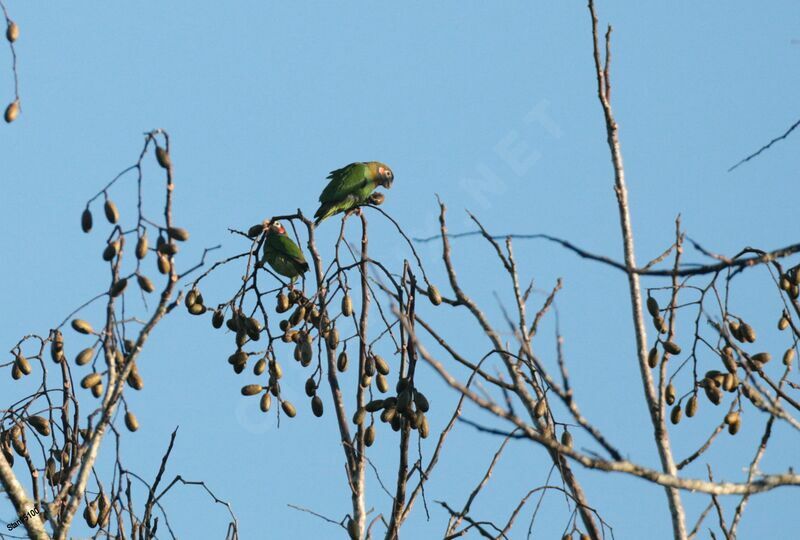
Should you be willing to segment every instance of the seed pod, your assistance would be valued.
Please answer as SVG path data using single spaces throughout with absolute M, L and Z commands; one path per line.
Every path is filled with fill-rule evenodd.
M 74 319 L 71 321 L 71 325 L 74 330 L 82 334 L 93 334 L 93 329 L 89 323 L 84 320 L 80 319 Z
M 422 414 L 418 420 L 418 429 L 420 436 L 424 439 L 428 437 L 429 433 L 429 425 L 428 420 L 426 415 Z
M 734 373 L 736 372 L 737 368 L 736 362 L 734 358 L 733 348 L 727 346 L 723 348 L 721 356 L 722 360 L 729 372 Z
M 742 336 L 746 342 L 753 343 L 756 339 L 756 333 L 754 329 L 746 323 L 742 323 Z
M 281 379 L 283 374 L 282 368 L 279 362 L 273 359 L 271 359 L 269 363 L 269 371 L 270 375 L 276 379 Z
M 171 227 L 167 229 L 167 233 L 169 237 L 175 240 L 183 242 L 188 241 L 190 234 L 186 229 L 178 227 Z
M 261 235 L 265 231 L 265 227 L 263 223 L 259 223 L 250 227 L 248 230 L 247 235 L 249 238 L 254 239 Z
M 24 355 L 20 354 L 15 355 L 15 365 L 23 375 L 29 375 L 32 371 L 31 365 Z
M 777 325 L 779 330 L 782 331 L 789 327 L 789 319 L 785 316 L 787 315 L 783 315 L 779 320 Z
M 710 401 L 715 405 L 719 405 L 721 401 L 722 395 L 720 391 L 714 383 L 704 385 L 705 394 Z
M 653 317 L 653 324 L 655 329 L 660 333 L 666 333 L 668 329 L 666 322 L 661 316 Z
M 688 401 L 686 409 L 686 416 L 691 418 L 696 414 L 698 402 L 696 394 L 691 396 L 691 397 Z
M 160 166 L 165 169 L 169 169 L 171 166 L 171 159 L 168 152 L 162 147 L 156 144 L 155 153 L 157 161 Z
M 341 309 L 342 315 L 346 317 L 350 317 L 353 313 L 353 307 L 351 298 L 349 294 L 345 294 L 342 299 L 341 305 Z
M 369 402 L 364 407 L 366 411 L 371 413 L 376 412 L 384 408 L 384 403 L 385 403 L 383 399 L 377 399 Z
M 436 286 L 429 284 L 427 291 L 428 296 L 432 304 L 436 306 L 440 305 L 442 302 L 442 298 Z
M 198 291 L 194 288 L 188 291 L 184 299 L 184 304 L 188 309 L 192 306 L 197 303 L 198 297 Z
M 679 355 L 682 349 L 675 343 L 671 341 L 667 341 L 663 343 L 663 345 L 665 351 L 673 355 Z
M 266 368 L 267 363 L 265 358 L 262 358 L 258 360 L 254 366 L 253 371 L 254 375 L 258 376 L 263 374 Z
M 7 123 L 11 123 L 18 117 L 20 109 L 19 108 L 19 102 L 20 101 L 16 100 L 9 104 L 5 110 L 4 118 Z
M 6 31 L 6 37 L 9 43 L 13 43 L 18 39 L 19 35 L 19 28 L 17 24 L 9 19 L 8 24 Z
M 240 364 L 246 364 L 248 358 L 248 354 L 241 350 L 237 350 L 236 352 L 229 356 L 228 360 L 229 364 L 233 365 Z
M 354 414 L 353 419 L 353 423 L 357 425 L 361 425 L 366 417 L 366 410 L 363 408 L 358 408 Z
M 800 285 L 800 265 L 794 267 L 787 272 L 787 276 L 790 282 L 795 285 Z
M 374 355 L 375 366 L 378 372 L 383 375 L 389 375 L 390 371 L 390 367 L 388 363 L 385 359 L 379 355 Z
M 93 223 L 93 219 L 92 214 L 90 210 L 87 206 L 82 213 L 81 218 L 81 227 L 83 232 L 87 233 L 91 231 Z
M 656 346 L 655 346 L 650 349 L 648 356 L 648 364 L 651 369 L 656 367 L 658 364 L 658 350 Z
M 428 412 L 429 408 L 429 402 L 425 395 L 421 392 L 417 390 L 415 393 L 414 400 L 417 408 L 423 412 Z
M 329 332 L 326 339 L 327 340 L 327 344 L 330 349 L 337 349 L 339 342 L 339 334 L 338 329 L 334 327 Z
M 92 387 L 101 382 L 102 379 L 100 374 L 95 372 L 96 373 L 91 373 L 85 376 L 80 383 L 83 388 L 88 389 Z
M 306 313 L 306 309 L 302 306 L 298 306 L 292 314 L 289 320 L 289 327 L 293 327 L 300 323 L 304 318 Z
M 127 411 L 125 415 L 124 421 L 126 426 L 129 431 L 134 432 L 139 429 L 139 424 L 137 419 L 135 415 L 131 411 Z
M 347 370 L 348 364 L 348 357 L 346 352 L 342 351 L 338 356 L 337 363 L 337 368 L 339 372 L 343 372 Z
M 728 425 L 728 431 L 730 435 L 736 435 L 740 429 L 741 421 L 739 418 L 737 421 L 732 423 Z
M 648 311 L 653 318 L 660 316 L 660 309 L 658 303 L 655 298 L 648 296 L 646 302 L 646 306 Z
M 782 361 L 785 366 L 790 367 L 791 367 L 792 362 L 795 355 L 795 349 L 791 348 L 789 348 L 784 353 Z
M 94 398 L 100 398 L 103 394 L 104 387 L 102 383 L 99 383 L 93 386 L 92 386 L 90 390 Z
M 244 396 L 253 396 L 259 394 L 263 390 L 263 386 L 259 384 L 249 384 L 241 387 L 241 394 Z
M 143 379 L 140 374 L 136 371 L 132 371 L 129 375 L 126 381 L 129 386 L 135 390 L 139 391 L 143 389 Z
M 171 269 L 171 263 L 167 257 L 160 253 L 159 253 L 157 257 L 157 265 L 158 269 L 161 274 L 169 274 Z
M 309 377 L 305 384 L 305 392 L 307 396 L 312 397 L 316 394 L 317 386 L 315 382 L 313 377 Z
M 779 282 L 779 287 L 783 290 L 787 292 L 791 291 L 792 284 L 789 277 L 788 272 L 785 274 L 781 275 Z
M 736 340 L 740 341 L 744 341 L 741 332 L 741 325 L 737 320 L 732 320 L 728 322 L 728 327 L 731 334 Z
M 98 518 L 96 505 L 95 501 L 87 504 L 83 514 L 86 523 L 89 528 L 95 528 L 98 523 Z
M 731 411 L 726 415 L 724 419 L 724 423 L 729 425 L 740 421 L 740 416 L 738 412 L 736 411 Z
M 418 427 L 418 418 L 416 413 L 414 412 L 408 412 L 404 415 L 408 423 L 409 427 L 413 430 L 416 430 Z
M 381 421 L 386 422 L 392 422 L 397 414 L 397 409 L 393 408 L 385 408 L 382 412 L 380 416 Z
M 266 412 L 270 409 L 271 403 L 271 397 L 270 393 L 266 392 L 262 396 L 260 400 L 260 408 L 262 412 Z
M 23 375 L 22 373 L 16 365 L 15 363 L 12 368 L 12 370 L 11 374 L 13 379 L 15 380 L 19 380 Z
M 196 316 L 205 314 L 207 311 L 207 307 L 200 303 L 195 303 L 188 309 L 189 313 Z
M 567 447 L 567 448 L 571 449 L 573 445 L 573 438 L 570 432 L 566 430 L 562 433 L 561 439 L 561 443 L 562 445 Z
M 371 447 L 375 440 L 376 435 L 376 431 L 374 425 L 370 425 L 365 432 L 364 439 L 366 447 Z
M 676 425 L 680 422 L 682 415 L 682 409 L 680 404 L 677 404 L 672 410 L 670 415 L 670 419 L 672 424 Z
M 738 379 L 735 374 L 728 373 L 723 376 L 723 380 L 722 387 L 725 391 L 730 392 L 734 391 L 738 385 Z
M 362 376 L 360 380 L 360 385 L 361 387 L 366 389 L 367 388 L 371 385 L 372 381 L 372 377 L 365 374 Z
M 296 417 L 296 409 L 294 405 L 290 402 L 284 399 L 281 403 L 281 407 L 285 414 L 290 418 Z
M 302 366 L 306 367 L 310 364 L 313 357 L 313 350 L 310 344 L 306 341 L 301 341 L 298 345 L 300 352 L 300 361 Z
M 46 437 L 50 435 L 51 431 L 49 421 L 45 418 L 41 416 L 31 416 L 27 418 L 28 424 L 34 429 L 42 436 Z
M 364 373 L 370 377 L 374 376 L 376 369 L 375 362 L 373 356 L 370 355 L 366 357 L 364 367 Z
M 149 245 L 147 234 L 146 230 L 138 237 L 137 244 L 135 250 L 135 255 L 138 260 L 144 259 L 147 254 Z
M 216 329 L 220 329 L 224 322 L 224 314 L 221 309 L 216 309 L 212 317 L 212 326 Z
M 278 313 L 282 313 L 288 310 L 290 306 L 288 298 L 285 294 L 281 293 L 277 297 L 277 303 L 276 310 Z
M 311 405 L 313 414 L 318 418 L 323 416 L 324 409 L 322 400 L 318 395 L 314 395 L 311 401 Z
M 155 291 L 155 286 L 151 280 L 147 277 L 141 274 L 137 274 L 137 282 L 141 290 L 147 293 L 151 293 Z
M 670 383 L 666 388 L 665 391 L 665 398 L 666 402 L 668 405 L 672 405 L 674 403 L 675 399 L 675 390 L 674 385 Z
M 260 339 L 262 327 L 261 323 L 253 317 L 245 318 L 245 329 L 248 336 L 251 340 L 256 341 Z
M 104 206 L 104 212 L 107 219 L 111 224 L 116 224 L 119 219 L 119 212 L 114 202 L 110 199 L 106 199 Z
M 75 361 L 77 365 L 84 365 L 90 362 L 94 355 L 94 348 L 90 347 L 83 350 L 76 357 Z
M 52 335 L 52 339 L 50 349 L 51 358 L 55 363 L 59 363 L 64 360 L 64 347 L 63 336 L 60 330 L 55 330 Z
M 376 380 L 376 385 L 378 389 L 381 393 L 386 393 L 389 389 L 389 383 L 387 378 L 381 374 L 378 374 Z
M 114 283 L 110 289 L 109 293 L 112 298 L 116 298 L 123 293 L 127 286 L 128 281 L 127 278 L 121 278 Z
M 768 363 L 771 359 L 771 354 L 768 352 L 759 352 L 759 353 L 752 355 L 751 358 L 754 362 L 756 362 L 760 364 L 764 364 Z
M 537 400 L 534 409 L 534 413 L 537 418 L 541 418 L 546 415 L 547 410 L 547 406 L 546 401 L 543 397 L 542 399 Z
M 110 241 L 103 250 L 102 257 L 104 261 L 109 262 L 114 259 L 117 254 L 119 250 L 120 245 L 118 241 Z

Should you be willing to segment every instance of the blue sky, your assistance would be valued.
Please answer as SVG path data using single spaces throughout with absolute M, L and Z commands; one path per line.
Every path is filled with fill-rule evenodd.
M 299 208 L 311 213 L 328 171 L 352 161 L 377 159 L 392 165 L 397 179 L 384 207 L 417 237 L 436 233 L 436 193 L 449 205 L 451 232 L 472 229 L 463 210 L 470 209 L 494 232 L 543 232 L 567 238 L 586 248 L 621 259 L 621 244 L 607 147 L 593 73 L 589 16 L 584 2 L 307 3 L 230 2 L 41 3 L 8 1 L 10 13 L 22 28 L 18 48 L 23 112 L 16 124 L 0 128 L 3 194 L 0 198 L 0 295 L 5 312 L 0 339 L 9 348 L 23 333 L 45 331 L 95 292 L 107 272 L 100 258 L 101 234 L 82 235 L 77 222 L 86 200 L 139 154 L 143 131 L 162 126 L 172 135 L 177 188 L 175 220 L 193 232 L 183 262 L 195 261 L 203 247 L 223 243 L 222 255 L 242 248 L 226 230 Z M 795 2 L 599 2 L 600 21 L 613 23 L 613 98 L 626 165 L 640 263 L 655 257 L 671 242 L 678 213 L 690 235 L 712 250 L 731 254 L 748 245 L 772 249 L 795 242 L 797 135 L 732 174 L 726 168 L 789 126 L 798 116 L 797 89 L 800 84 L 800 10 Z M 230 340 L 182 312 L 171 315 L 152 337 L 140 365 L 147 389 L 128 398 L 143 426 L 122 447 L 130 467 L 152 478 L 172 428 L 181 425 L 170 472 L 205 481 L 235 508 L 244 538 L 318 538 L 336 534 L 329 524 L 287 508 L 290 502 L 339 519 L 349 510 L 341 454 L 332 424 L 314 420 L 307 408 L 280 428 L 238 392 L 244 381 L 229 370 Z M 634 460 L 657 466 L 638 377 L 624 275 L 537 241 L 515 245 L 523 277 L 544 291 L 562 276 L 566 286 L 557 303 L 567 356 L 581 408 Z M 427 491 L 431 521 L 418 506 L 405 532 L 411 538 L 440 536 L 447 518 L 434 500 L 461 505 L 500 442 L 461 425 L 453 434 Z M 671 536 L 663 490 L 636 480 L 576 469 L 590 499 L 620 538 Z M 512 447 L 474 507 L 477 517 L 503 519 L 527 490 L 543 483 L 550 465 L 542 450 L 520 443 Z M 510 300 L 500 265 L 480 239 L 464 239 L 453 246 L 462 281 L 496 321 L 502 322 L 492 291 Z M 762 270 L 743 277 L 732 300 L 743 316 L 756 321 L 773 356 L 787 346 L 773 328 L 780 311 L 777 295 L 763 294 L 770 278 Z M 185 538 L 220 537 L 226 514 L 196 491 L 185 489 L 169 497 L 173 526 Z M 754 498 L 742 524 L 741 537 L 772 537 L 800 526 L 789 489 Z M 750 412 L 737 439 L 726 438 L 707 456 L 720 478 L 741 479 L 766 418 Z M 487 345 L 469 319 L 424 307 L 463 351 L 486 350 Z M 676 457 L 684 456 L 701 442 L 722 413 L 705 413 L 673 430 Z M 776 473 L 795 463 L 796 434 L 780 426 L 761 469 Z M 425 367 L 420 375 L 432 398 L 434 430 L 444 425 L 457 398 Z M 534 532 L 546 539 L 562 533 L 567 521 L 563 500 L 548 495 Z M 373 251 L 398 264 L 398 239 L 384 224 L 376 224 Z M 432 277 L 448 293 L 435 244 L 420 248 Z M 376 464 L 391 468 L 393 434 L 383 431 L 376 446 Z M 235 270 L 203 292 L 217 302 L 235 286 Z M 704 508 L 708 498 L 684 494 L 690 522 Z M 371 477 L 370 502 L 385 513 L 389 503 Z M 537 345 L 545 357 L 554 348 L 552 319 Z M 286 384 L 302 402 L 302 373 L 288 373 Z M 0 96 L 11 97 L 11 81 L 7 68 L 0 69 Z M 133 191 L 130 181 L 111 192 L 119 202 Z M 0 378 L 0 396 L 17 392 L 7 376 Z M 332 223 L 320 232 L 330 244 L 337 229 Z M 82 349 L 79 338 L 68 335 L 68 351 Z M 513 537 L 525 532 L 528 517 L 521 517 Z M 686 473 L 704 477 L 704 462 Z M 13 516 L 7 504 L 0 518 Z

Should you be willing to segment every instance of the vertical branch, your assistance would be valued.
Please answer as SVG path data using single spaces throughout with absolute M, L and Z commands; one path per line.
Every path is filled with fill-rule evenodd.
M 370 301 L 368 279 L 368 238 L 367 219 L 362 211 L 360 217 L 362 225 L 361 248 L 359 265 L 361 294 L 361 310 L 359 328 L 359 382 L 357 386 L 357 409 L 364 407 L 364 386 L 361 381 L 365 375 L 365 368 L 367 361 L 367 330 Z M 357 428 L 355 443 L 356 447 L 354 469 L 352 474 L 353 496 L 353 519 L 355 526 L 356 538 L 361 538 L 366 528 L 365 489 L 365 466 L 366 462 L 364 432 L 363 424 L 359 424 Z
M 651 373 L 647 361 L 647 338 L 643 313 L 639 277 L 633 270 L 637 267 L 634 246 L 634 239 L 630 215 L 623 160 L 618 135 L 618 126 L 614 117 L 610 102 L 610 84 L 608 70 L 610 63 L 610 27 L 605 37 L 606 43 L 606 53 L 605 64 L 601 59 L 598 31 L 598 23 L 593 0 L 589 0 L 588 5 L 592 21 L 593 50 L 599 99 L 604 113 L 608 143 L 615 175 L 615 189 L 623 238 L 624 256 L 628 279 L 639 366 L 647 404 L 654 430 L 654 436 L 663 470 L 670 475 L 676 475 L 677 471 L 672 454 L 664 418 L 659 413 L 659 402 Z M 674 537 L 683 539 L 687 536 L 684 511 L 678 490 L 671 488 L 666 488 L 672 520 Z

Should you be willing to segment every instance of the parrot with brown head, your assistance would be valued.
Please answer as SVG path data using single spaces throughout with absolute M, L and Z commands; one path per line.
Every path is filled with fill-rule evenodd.
M 315 226 L 323 220 L 338 213 L 347 212 L 369 202 L 374 190 L 379 187 L 391 188 L 394 178 L 392 170 L 383 163 L 375 161 L 369 162 L 356 162 L 331 172 L 328 177 L 329 181 L 319 198 L 320 206 L 315 215 Z

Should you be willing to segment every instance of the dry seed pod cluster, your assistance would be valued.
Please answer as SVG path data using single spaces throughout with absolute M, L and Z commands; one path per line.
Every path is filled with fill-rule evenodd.
M 797 300 L 800 295 L 800 265 L 796 265 L 788 270 L 781 276 L 779 281 L 781 289 L 785 291 L 792 300 Z
M 376 399 L 369 402 L 362 408 L 358 409 L 354 415 L 353 420 L 355 424 L 362 425 L 366 419 L 366 415 L 380 412 L 380 420 L 391 425 L 393 431 L 399 431 L 404 425 L 413 430 L 418 430 L 421 438 L 427 438 L 430 431 L 428 420 L 426 414 L 429 409 L 429 403 L 424 394 L 412 386 L 407 379 L 400 379 L 396 387 L 397 395 L 384 399 Z M 370 436 L 374 442 L 374 434 Z

